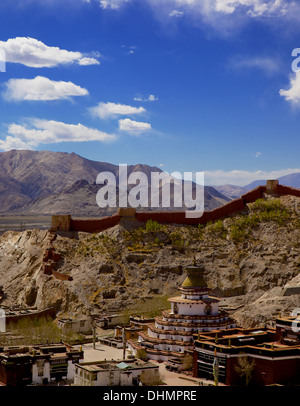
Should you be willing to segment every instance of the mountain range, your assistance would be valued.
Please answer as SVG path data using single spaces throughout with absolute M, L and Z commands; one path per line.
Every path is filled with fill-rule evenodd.
M 100 187 L 96 182 L 97 174 L 107 171 L 114 174 L 118 183 L 119 175 L 119 166 L 109 163 L 90 160 L 74 153 L 22 150 L 13 150 L 0 153 L 0 215 L 37 215 L 70 214 L 81 217 L 100 216 L 110 215 L 116 212 L 117 208 L 99 208 L 96 202 L 96 196 Z M 234 185 L 204 186 L 204 210 L 211 210 L 239 197 L 251 189 L 265 184 L 267 180 L 257 180 L 243 187 Z M 140 164 L 127 166 L 128 176 L 137 171 L 143 172 L 147 177 L 150 186 L 151 173 L 155 172 L 162 173 L 162 170 L 156 167 Z M 300 188 L 300 173 L 294 173 L 279 178 L 279 182 L 284 185 Z M 147 210 L 170 210 L 161 206 L 156 209 L 147 207 Z M 162 192 L 160 188 L 159 194 L 161 199 Z M 173 197 L 171 188 L 171 203 Z M 193 184 L 193 190 L 197 187 Z M 147 194 L 150 196 L 150 189 Z
M 26 215 L 69 214 L 86 217 L 109 215 L 116 212 L 116 208 L 99 208 L 96 202 L 96 195 L 100 187 L 96 182 L 97 175 L 101 172 L 107 171 L 114 174 L 118 183 L 119 171 L 119 166 L 104 162 L 93 161 L 82 157 L 74 153 L 70 153 L 43 151 L 13 150 L 0 153 L 0 214 Z M 216 208 L 230 200 L 229 196 L 225 196 L 214 188 L 209 186 L 204 186 L 204 210 L 210 210 Z M 127 166 L 128 176 L 133 172 L 140 171 L 146 174 L 148 181 L 153 172 L 163 172 L 158 168 L 140 164 Z
M 226 185 L 214 186 L 214 188 L 224 195 L 230 198 L 230 199 L 234 199 L 238 198 L 243 194 L 254 188 L 258 187 L 258 186 L 266 184 L 267 180 L 256 180 L 244 186 L 239 186 L 228 184 Z M 293 173 L 278 178 L 280 184 L 300 189 L 300 173 Z

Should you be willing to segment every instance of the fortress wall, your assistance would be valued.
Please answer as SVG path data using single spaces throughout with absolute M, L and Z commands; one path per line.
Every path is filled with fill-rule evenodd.
M 260 186 L 242 195 L 241 197 L 244 201 L 246 203 L 250 203 L 255 201 L 260 198 L 262 198 L 264 192 L 265 194 L 266 190 L 266 187 L 264 186 Z
M 52 230 L 58 225 L 57 231 L 61 230 L 63 226 L 67 231 L 96 232 L 100 232 L 119 224 L 121 218 L 130 217 L 134 218 L 139 221 L 145 223 L 149 220 L 156 221 L 162 224 L 179 224 L 192 225 L 205 224 L 211 221 L 215 221 L 226 217 L 238 212 L 246 209 L 247 203 L 251 203 L 262 197 L 264 193 L 269 192 L 280 195 L 291 195 L 300 197 L 300 189 L 279 185 L 277 180 L 272 180 L 267 182 L 267 186 L 260 186 L 244 194 L 239 198 L 229 202 L 213 210 L 205 212 L 201 217 L 191 218 L 186 218 L 185 211 L 177 212 L 169 212 L 165 211 L 161 212 L 135 212 L 135 209 L 130 208 L 124 209 L 120 209 L 117 215 L 105 217 L 98 219 L 72 219 L 71 216 L 52 216 Z
M 280 185 L 277 185 L 276 192 L 280 195 L 291 195 L 295 196 L 300 197 L 300 189 L 290 187 L 282 185 L 278 184 Z
M 136 213 L 136 219 L 143 222 L 146 222 L 151 219 L 160 223 L 167 223 L 193 225 L 204 224 L 210 221 L 214 221 L 227 216 L 241 210 L 245 209 L 245 205 L 243 199 L 239 198 L 213 210 L 212 211 L 204 212 L 202 216 L 197 218 L 186 218 L 185 212 L 152 212 Z
M 205 219 L 205 223 L 209 221 L 215 221 L 228 216 L 237 212 L 245 209 L 245 204 L 243 198 L 239 198 L 227 203 L 226 204 L 215 209 L 209 212 L 207 212 L 207 218 Z M 202 222 L 201 220 L 201 224 L 203 224 Z
M 173 223 L 184 224 L 186 220 L 193 220 L 191 219 L 186 219 L 185 216 L 185 212 L 160 212 L 156 211 L 158 212 L 137 212 L 135 216 L 135 217 L 138 221 L 145 222 L 145 223 L 149 220 L 158 221 L 156 222 L 163 223 Z
M 115 216 L 109 216 L 98 219 L 71 219 L 70 224 L 70 230 L 74 231 L 89 232 L 98 232 L 103 231 L 118 224 L 119 224 L 120 218 L 122 218 L 118 215 L 113 215 Z
M 52 215 L 52 218 L 50 231 L 64 231 L 68 232 L 70 229 L 71 215 Z

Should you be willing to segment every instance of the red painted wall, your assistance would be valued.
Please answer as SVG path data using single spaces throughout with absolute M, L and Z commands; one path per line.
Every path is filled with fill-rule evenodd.
M 245 209 L 247 204 L 253 202 L 262 197 L 266 190 L 266 186 L 260 186 L 246 193 L 239 198 L 229 202 L 222 206 L 210 211 L 204 212 L 202 216 L 198 218 L 185 218 L 185 211 L 179 212 L 137 212 L 135 216 L 137 220 L 145 223 L 150 219 L 159 223 L 180 224 L 192 225 L 205 224 L 210 221 L 215 221 L 226 217 Z M 101 232 L 120 223 L 121 215 L 115 215 L 110 217 L 106 217 L 99 219 L 71 219 L 70 224 L 71 231 L 84 232 Z M 277 185 L 275 192 L 280 195 L 291 195 L 300 197 L 300 189 L 293 188 L 281 185 Z
M 292 383 L 293 379 L 299 375 L 299 370 L 300 364 L 297 358 L 293 358 L 284 360 L 276 360 L 268 359 L 252 358 L 255 363 L 250 383 L 263 386 L 274 384 L 285 384 Z M 234 366 L 237 365 L 237 358 L 230 358 L 227 360 L 226 375 L 226 384 L 231 385 L 240 384 L 245 382 L 245 377 L 240 377 Z
M 105 217 L 98 219 L 71 219 L 71 221 L 70 226 L 72 231 L 91 232 L 99 232 L 111 227 L 112 227 L 118 224 L 120 220 L 120 216 L 119 215 L 115 215 L 110 217 Z
M 282 185 L 278 185 L 276 189 L 276 192 L 281 195 L 291 195 L 295 196 L 300 197 L 300 189 L 298 189 Z

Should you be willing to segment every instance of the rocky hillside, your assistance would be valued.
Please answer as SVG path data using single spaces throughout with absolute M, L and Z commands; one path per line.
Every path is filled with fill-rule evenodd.
M 77 316 L 113 312 L 130 312 L 137 313 L 159 310 L 167 306 L 166 297 L 178 293 L 177 288 L 185 278 L 184 267 L 192 263 L 194 257 L 207 268 L 205 275 L 212 294 L 222 298 L 221 305 L 230 311 L 240 326 L 262 325 L 271 318 L 288 313 L 300 306 L 300 198 L 286 196 L 278 199 L 272 197 L 249 204 L 248 209 L 244 212 L 202 227 L 162 225 L 152 222 L 143 225 L 128 220 L 113 228 L 98 234 L 75 233 L 71 235 L 52 235 L 48 231 L 30 230 L 22 232 L 7 232 L 0 237 L 0 285 L 3 289 L 2 304 L 22 304 L 42 309 L 49 306 L 55 306 L 58 316 Z

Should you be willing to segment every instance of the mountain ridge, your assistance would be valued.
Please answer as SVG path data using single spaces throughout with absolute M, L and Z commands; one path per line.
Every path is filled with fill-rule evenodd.
M 300 172 L 297 172 L 286 175 L 277 178 L 280 184 L 287 186 L 298 188 L 300 188 Z M 250 190 L 258 186 L 262 185 L 266 183 L 266 180 L 256 180 L 244 186 L 245 189 Z
M 237 199 L 242 195 L 250 190 L 255 188 L 259 186 L 266 185 L 267 179 L 263 180 L 256 180 L 244 186 L 240 186 L 229 184 L 214 186 L 213 187 L 218 191 L 231 199 Z M 278 178 L 279 184 L 300 189 L 300 172 L 295 172 L 297 173 L 292 173 Z
M 109 171 L 115 175 L 117 183 L 119 179 L 119 166 L 105 162 L 89 160 L 75 153 L 44 151 L 12 150 L 0 153 L 0 188 L 4 197 L 0 205 L 0 214 L 7 214 L 62 214 L 69 213 L 82 216 L 100 216 L 112 214 L 115 210 L 98 208 L 96 201 L 96 194 L 100 187 L 96 182 L 97 175 L 101 172 Z M 231 200 L 210 186 L 204 186 L 205 210 L 211 210 Z M 145 173 L 148 179 L 153 172 L 164 172 L 158 167 L 140 164 L 127 166 L 128 175 L 137 171 Z

